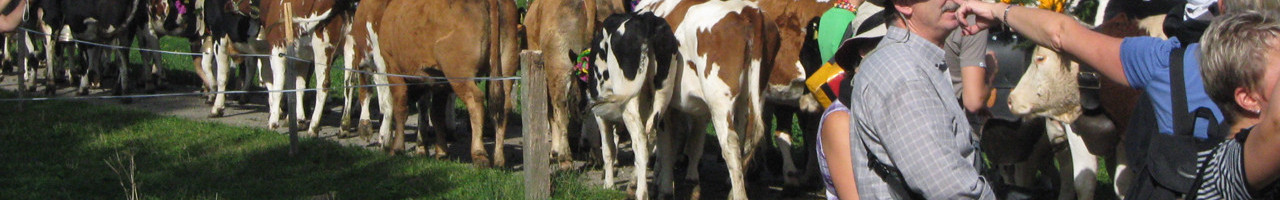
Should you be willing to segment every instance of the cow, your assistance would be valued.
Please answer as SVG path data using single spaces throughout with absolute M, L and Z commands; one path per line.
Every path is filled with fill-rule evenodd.
M 203 0 L 202 4 L 196 3 L 197 8 L 201 10 L 198 22 L 203 23 L 204 31 L 200 31 L 200 50 L 203 55 L 198 58 L 200 70 L 196 74 L 201 74 L 205 87 L 212 92 L 218 92 L 208 97 L 205 102 L 212 103 L 209 117 L 222 117 L 225 107 L 225 94 L 221 93 L 226 91 L 229 70 L 230 49 L 245 53 L 253 53 L 266 52 L 265 48 L 254 44 L 259 43 L 257 38 L 261 35 L 261 23 L 256 19 L 257 13 L 240 7 L 228 6 L 242 4 L 253 5 L 251 1 L 235 0 Z M 272 105 L 269 109 L 273 111 L 278 110 L 278 106 Z M 262 81 L 269 86 L 273 86 L 274 82 Z M 256 58 L 246 58 L 248 62 Z M 247 72 L 247 69 L 240 71 Z
M 505 166 L 505 158 L 502 150 L 506 129 L 506 116 L 513 106 L 506 96 L 511 83 L 491 81 L 488 85 L 488 95 L 482 94 L 477 81 L 455 78 L 512 76 L 516 70 L 518 45 L 515 28 L 517 23 L 515 2 L 498 0 L 432 1 L 381 0 L 364 0 L 356 12 L 348 46 L 353 49 L 350 66 L 371 65 L 378 72 L 398 75 L 376 75 L 372 77 L 376 84 L 392 84 L 377 87 L 379 106 L 383 114 L 389 118 L 383 120 L 378 139 L 392 155 L 403 149 L 405 124 L 408 114 L 408 102 L 412 94 L 426 90 L 446 91 L 451 89 L 466 105 L 470 118 L 472 135 L 471 154 L 473 165 L 485 168 L 491 164 L 483 143 L 484 123 L 489 120 L 494 124 L 495 144 L 492 165 Z M 433 86 L 409 87 L 402 84 L 426 83 L 433 80 L 419 77 L 449 78 L 449 89 Z M 444 152 L 438 143 L 430 147 L 438 152 Z M 443 133 L 436 133 L 437 139 L 442 140 Z M 425 17 L 398 17 L 412 15 Z M 390 131 L 394 123 L 395 132 Z
M 318 136 L 320 129 L 319 125 L 327 98 L 328 73 L 330 69 L 330 63 L 345 38 L 351 13 L 354 12 L 354 2 L 350 0 L 283 0 L 279 1 L 262 1 L 259 5 L 261 23 L 264 27 L 265 42 L 270 46 L 270 73 L 261 73 L 261 77 L 270 75 L 275 90 L 292 89 L 301 89 L 307 87 L 308 71 L 314 72 L 317 90 L 315 94 L 315 107 L 308 121 L 303 101 L 305 93 L 295 92 L 298 102 L 293 105 L 300 124 L 306 124 L 308 133 L 313 136 Z M 286 55 L 295 55 L 312 62 L 310 67 L 291 66 Z M 268 125 L 273 128 L 278 127 L 281 112 L 269 112 Z M 271 108 L 275 111 L 281 100 L 279 93 L 272 93 L 269 97 Z M 288 35 L 287 26 L 293 26 L 293 35 Z M 290 13 L 286 14 L 285 5 L 290 5 Z M 294 82 L 287 82 L 290 77 Z
M 768 78 L 763 74 L 769 74 L 778 45 L 776 25 L 767 20 L 755 1 L 710 1 L 704 0 L 670 1 L 642 1 L 637 4 L 638 13 L 650 13 L 663 18 L 670 25 L 679 44 L 678 53 L 680 60 L 674 94 L 668 106 L 682 119 L 666 120 L 670 129 L 691 133 L 690 145 L 701 146 L 700 139 L 706 135 L 700 133 L 709 121 L 713 125 L 727 165 L 732 185 L 730 197 L 734 199 L 746 199 L 744 172 L 745 158 L 752 154 L 759 141 L 764 137 L 763 104 L 761 93 Z M 700 147 L 693 147 L 688 153 L 690 162 L 686 179 L 698 180 L 697 165 L 702 153 Z M 661 190 L 665 192 L 671 190 L 666 182 L 671 173 L 660 172 Z M 674 151 L 666 151 L 658 157 L 674 159 Z M 662 162 L 664 171 L 675 162 Z M 659 145 L 673 141 L 658 141 Z
M 605 157 L 605 186 L 610 189 L 613 183 L 612 155 L 615 130 L 625 130 L 630 133 L 635 155 L 635 167 L 636 199 L 646 199 L 647 189 L 647 173 L 650 148 L 656 145 L 662 162 L 663 179 L 658 180 L 659 185 L 669 186 L 670 168 L 673 160 L 667 151 L 673 151 L 670 133 L 656 133 L 657 123 L 661 120 L 676 91 L 676 77 L 680 76 L 680 60 L 676 49 L 679 44 L 665 20 L 650 13 L 637 14 L 618 14 L 608 17 L 592 41 L 594 54 L 590 59 L 593 66 L 588 67 L 589 75 L 585 85 L 589 106 L 602 135 L 602 151 Z M 672 194 L 674 188 L 662 187 L 663 194 Z M 650 143 L 649 137 L 659 137 L 658 143 Z
M 203 16 L 198 12 L 204 6 L 196 4 L 191 0 L 148 0 L 146 12 L 147 21 L 138 32 L 141 38 L 140 46 L 147 49 L 160 49 L 160 36 L 172 36 L 187 39 L 191 52 L 199 52 L 201 48 L 200 36 L 205 29 Z M 156 86 L 164 86 L 161 82 L 166 77 L 159 65 L 161 61 L 160 53 L 148 51 L 140 51 L 144 61 L 150 64 L 149 75 L 152 81 L 147 82 L 145 90 L 154 90 Z M 211 91 L 207 86 L 213 85 L 206 83 L 211 82 L 206 73 L 196 73 L 206 84 L 202 85 L 202 90 L 206 92 Z M 199 72 L 202 68 L 201 63 L 202 57 L 194 57 L 195 70 Z
M 146 3 L 141 0 L 110 0 L 85 2 L 62 0 L 44 0 L 38 4 L 43 12 L 42 20 L 49 25 L 48 31 L 55 27 L 59 29 L 56 34 L 60 41 L 80 40 L 102 44 L 121 46 L 129 44 L 138 26 L 145 20 L 143 15 Z M 117 80 L 114 94 L 127 94 L 131 86 L 129 69 L 125 53 L 115 48 L 95 47 L 87 49 L 86 55 L 88 60 L 86 68 L 81 71 L 79 94 L 83 95 L 88 93 L 91 74 L 101 75 L 104 69 L 100 67 L 108 53 L 112 53 L 119 58 Z M 52 52 L 55 46 L 53 42 L 48 42 L 46 46 L 49 56 L 53 56 Z M 127 98 L 121 102 L 131 102 Z
M 760 1 L 760 8 L 765 12 L 766 18 L 777 25 L 780 42 L 768 80 L 767 88 L 762 95 L 766 101 L 765 121 L 776 121 L 778 128 L 771 137 L 777 145 L 782 161 L 784 184 L 793 186 L 801 184 L 801 178 L 813 178 L 817 171 L 816 151 L 805 151 L 807 161 L 802 174 L 792 158 L 791 148 L 794 134 L 788 134 L 792 125 L 792 115 L 798 116 L 798 123 L 803 124 L 802 129 L 804 141 L 816 141 L 817 127 L 808 124 L 816 124 L 821 115 L 821 107 L 804 85 L 807 76 L 815 71 L 825 62 L 820 58 L 815 39 L 817 19 L 828 10 L 832 8 L 835 2 L 827 0 L 793 0 L 791 1 Z
M 551 142 L 553 158 L 559 162 L 561 168 L 571 167 L 572 153 L 569 140 L 571 121 L 575 121 L 574 115 L 579 113 L 572 111 L 580 101 L 574 93 L 581 91 L 577 80 L 572 73 L 577 57 L 583 50 L 588 49 L 593 30 L 598 30 L 601 22 L 610 15 L 630 11 L 625 0 L 539 0 L 531 3 L 524 21 L 529 50 L 541 50 L 546 69 L 550 107 L 549 115 Z M 606 171 L 610 171 L 611 166 L 606 166 Z M 607 177 L 612 173 L 605 173 Z M 606 182 L 606 187 L 611 185 Z M 601 152 L 607 154 L 612 152 Z
M 1025 116 L 1047 117 L 1048 121 L 1046 129 L 1053 142 L 1067 142 L 1071 153 L 1071 160 L 1060 163 L 1072 162 L 1073 169 L 1069 177 L 1063 177 L 1064 183 L 1073 180 L 1074 189 L 1080 198 L 1091 198 L 1095 184 L 1093 175 L 1097 170 L 1096 158 L 1089 154 L 1116 157 L 1115 187 L 1117 195 L 1124 196 L 1122 191 L 1127 185 L 1129 176 L 1124 165 L 1127 161 L 1122 151 L 1120 134 L 1127 130 L 1128 120 L 1140 92 L 1113 82 L 1099 80 L 1100 76 L 1090 68 L 1081 68 L 1079 63 L 1069 56 L 1055 52 L 1045 47 L 1037 47 L 1033 53 L 1033 60 L 1026 73 L 1009 95 L 1009 108 L 1012 113 Z M 1163 21 L 1163 14 L 1137 19 L 1122 14 L 1099 25 L 1095 30 L 1114 37 L 1143 36 L 1160 37 L 1164 35 L 1158 24 L 1150 21 Z

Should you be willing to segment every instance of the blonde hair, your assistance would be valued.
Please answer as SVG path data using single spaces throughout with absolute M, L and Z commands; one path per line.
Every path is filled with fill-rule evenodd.
M 1274 0 L 1220 0 L 1222 9 L 1220 13 L 1223 13 L 1223 15 L 1239 12 L 1246 10 L 1266 10 L 1275 11 L 1280 10 L 1280 1 Z
M 1275 10 L 1251 10 L 1247 9 L 1229 13 L 1215 19 L 1202 37 L 1200 50 L 1201 54 L 1199 61 L 1206 91 L 1224 113 L 1228 121 L 1232 121 L 1236 113 L 1248 111 L 1235 102 L 1234 91 L 1239 88 L 1263 93 L 1260 81 L 1266 65 L 1266 53 L 1280 46 L 1280 14 Z

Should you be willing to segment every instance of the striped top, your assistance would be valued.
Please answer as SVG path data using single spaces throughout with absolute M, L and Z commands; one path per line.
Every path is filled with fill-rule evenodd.
M 1260 192 L 1254 193 L 1249 192 L 1243 164 L 1243 145 L 1251 129 L 1246 129 L 1238 133 L 1235 138 L 1221 142 L 1218 146 L 1212 149 L 1199 152 L 1197 161 L 1201 170 L 1200 175 L 1202 180 L 1196 193 L 1196 199 L 1228 199 L 1232 200 L 1259 199 L 1272 199 L 1276 197 L 1275 193 L 1280 190 L 1274 182 Z

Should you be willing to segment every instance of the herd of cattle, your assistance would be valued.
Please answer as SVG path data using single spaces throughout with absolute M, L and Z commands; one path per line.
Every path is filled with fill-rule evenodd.
M 495 145 L 491 158 L 484 148 L 483 133 L 492 132 L 496 144 L 504 144 L 508 114 L 515 110 L 512 81 L 477 81 L 456 78 L 516 76 L 521 49 L 541 51 L 547 77 L 551 145 L 554 159 L 565 168 L 574 157 L 570 136 L 588 130 L 571 128 L 579 123 L 593 123 L 599 128 L 599 144 L 606 187 L 613 187 L 619 133 L 629 133 L 635 159 L 636 198 L 647 199 L 649 155 L 656 152 L 656 190 L 665 195 L 674 194 L 673 165 L 686 158 L 685 180 L 698 180 L 706 127 L 712 126 L 732 184 L 730 198 L 746 198 L 745 174 L 755 153 L 766 138 L 776 144 L 786 185 L 812 184 L 817 172 L 813 149 L 793 155 L 791 132 L 770 132 L 766 123 L 777 119 L 778 127 L 790 127 L 792 115 L 798 116 L 806 141 L 813 141 L 821 108 L 802 83 L 821 65 L 813 42 L 816 20 L 833 5 L 827 0 L 644 0 L 634 4 L 626 0 L 535 0 L 523 16 L 512 0 L 30 0 L 26 29 L 50 33 L 37 53 L 32 32 L 7 34 L 5 59 L 19 68 L 25 86 L 44 85 L 47 93 L 55 92 L 59 81 L 74 82 L 80 95 L 95 87 L 113 88 L 116 94 L 128 94 L 138 84 L 148 91 L 164 83 L 159 53 L 142 51 L 146 68 L 133 69 L 124 50 L 69 42 L 75 40 L 128 47 L 135 39 L 142 48 L 158 49 L 161 35 L 189 40 L 197 71 L 206 92 L 226 92 L 229 86 L 247 87 L 253 77 L 270 91 L 318 87 L 310 116 L 301 102 L 292 105 L 310 134 L 318 134 L 332 65 L 366 72 L 345 71 L 342 81 L 350 85 L 391 85 L 364 89 L 344 89 L 343 133 L 372 134 L 371 103 L 375 99 L 382 118 L 375 141 L 392 154 L 404 150 L 405 129 L 412 101 L 430 124 L 441 125 L 454 93 L 465 105 L 470 121 L 472 162 L 478 166 L 507 166 L 502 145 Z M 1045 48 L 1020 48 L 1003 33 L 993 33 L 990 48 L 999 55 L 995 86 L 995 115 L 983 131 L 983 147 L 993 164 L 1014 168 L 1001 175 L 1007 184 L 1036 188 L 1035 172 L 1043 169 L 1056 146 L 1068 145 L 1059 158 L 1073 166 L 1071 171 L 1062 170 L 1060 198 L 1092 198 L 1097 155 L 1123 160 L 1118 134 L 1127 122 L 1136 91 L 1098 80 L 1096 74 Z M 1099 12 L 1100 31 L 1118 36 L 1159 35 L 1162 15 L 1145 14 L 1111 17 L 1102 13 L 1133 13 L 1145 4 Z M 444 156 L 445 128 L 435 128 L 433 134 L 418 134 L 422 151 Z M 269 93 L 269 128 L 281 126 L 283 93 Z M 211 117 L 223 115 L 226 94 L 207 95 Z M 85 59 L 84 66 L 65 65 L 66 58 Z M 102 76 L 117 78 L 110 86 L 100 86 Z M 267 54 L 266 58 L 234 56 L 238 54 Z M 114 70 L 101 64 L 116 61 Z M 1030 120 L 1034 115 L 1049 118 L 1045 120 Z M 340 52 L 343 63 L 333 63 Z M 1117 189 L 1127 179 L 1117 178 Z M 350 120 L 358 109 L 358 121 Z

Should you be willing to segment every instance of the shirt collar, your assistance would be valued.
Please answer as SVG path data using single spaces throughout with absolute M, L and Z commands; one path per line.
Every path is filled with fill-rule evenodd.
M 919 49 L 922 51 L 916 51 L 922 56 L 924 63 L 934 62 L 932 65 L 925 65 L 923 66 L 936 67 L 935 70 L 946 71 L 945 59 L 945 51 L 940 47 L 939 47 L 920 36 L 904 29 L 894 26 L 889 26 L 885 38 L 884 43 L 902 43 L 913 49 Z

